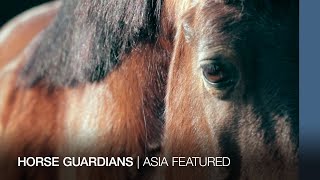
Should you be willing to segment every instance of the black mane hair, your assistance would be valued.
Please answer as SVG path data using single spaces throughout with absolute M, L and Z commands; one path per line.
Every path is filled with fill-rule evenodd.
M 160 16 L 162 0 L 140 0 L 136 1 L 130 0 L 63 0 L 62 6 L 54 23 L 44 32 L 43 36 L 34 52 L 23 69 L 21 76 L 30 87 L 40 81 L 44 81 L 49 84 L 57 86 L 74 85 L 83 82 L 93 82 L 98 81 L 105 77 L 115 67 L 120 63 L 121 56 L 137 44 L 143 42 L 154 42 L 159 34 Z

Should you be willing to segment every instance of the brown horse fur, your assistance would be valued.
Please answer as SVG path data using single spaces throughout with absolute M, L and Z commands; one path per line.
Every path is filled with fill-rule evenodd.
M 231 158 L 231 167 L 183 168 L 168 167 L 161 170 L 160 174 L 165 173 L 165 179 L 297 179 L 298 169 L 298 46 L 298 1 L 293 0 L 283 1 L 252 1 L 248 0 L 240 1 L 203 1 L 199 0 L 185 5 L 186 12 L 177 15 L 177 32 L 173 57 L 170 66 L 166 101 L 164 141 L 163 143 L 164 155 L 169 158 L 173 156 L 196 156 L 200 157 L 213 156 L 226 156 Z M 210 85 L 205 81 L 199 64 L 201 60 L 209 60 L 211 59 L 231 63 L 236 67 L 239 77 L 236 84 L 226 89 L 218 89 Z M 180 4 L 177 0 L 172 9 L 177 9 Z
M 8 66 L 1 72 L 0 81 L 1 86 L 0 93 L 0 173 L 1 179 L 126 179 L 141 178 L 146 172 L 141 173 L 134 168 L 80 168 L 76 169 L 68 168 L 17 168 L 17 156 L 34 156 L 149 156 L 159 151 L 163 123 L 164 100 L 168 66 L 173 48 L 172 36 L 173 30 L 167 20 L 163 1 L 128 1 L 65 0 L 62 5 L 57 17 L 47 30 L 40 34 L 15 61 Z
M 47 3 L 35 8 L 33 8 L 16 17 L 7 24 L 0 28 L 0 68 L 6 65 L 11 60 L 21 53 L 24 48 L 29 44 L 33 37 L 49 25 L 49 24 L 55 16 L 60 5 L 61 1 L 52 1 L 54 2 Z
M 141 178 L 147 171 L 137 172 L 133 169 L 101 169 L 82 168 L 76 169 L 16 168 L 17 156 L 150 156 L 159 148 L 163 123 L 162 114 L 164 107 L 163 97 L 167 94 L 165 115 L 166 121 L 163 147 L 165 156 L 230 156 L 232 165 L 227 168 L 194 168 L 187 172 L 185 168 L 173 169 L 169 168 L 163 169 L 159 175 L 166 174 L 165 179 L 226 179 L 282 179 L 295 177 L 297 170 L 298 129 L 297 108 L 297 10 L 293 1 L 254 1 L 246 0 L 210 1 L 190 0 L 181 2 L 177 0 L 160 1 L 122 1 L 66 0 L 54 23 L 43 33 L 12 63 L 0 73 L 0 173 L 2 179 L 120 179 Z M 227 93 L 206 85 L 202 80 L 201 70 L 199 66 L 199 55 L 213 56 L 217 54 L 234 64 L 241 73 L 237 85 Z M 169 84 L 166 90 L 167 68 L 173 47 L 172 35 L 177 27 L 173 58 L 170 65 Z

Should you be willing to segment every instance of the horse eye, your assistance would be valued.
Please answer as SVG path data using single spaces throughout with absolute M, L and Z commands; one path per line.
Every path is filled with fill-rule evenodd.
M 209 62 L 203 63 L 201 66 L 203 74 L 203 76 L 206 82 L 210 85 L 218 89 L 223 89 L 231 86 L 235 84 L 237 80 L 237 72 L 235 66 L 230 63 L 224 62 L 225 63 L 219 62 Z

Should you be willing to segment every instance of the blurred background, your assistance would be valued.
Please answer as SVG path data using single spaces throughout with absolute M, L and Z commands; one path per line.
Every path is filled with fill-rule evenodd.
M 0 9 L 0 27 L 1 27 L 8 21 L 17 15 L 21 13 L 26 10 L 38 5 L 52 0 L 1 0 Z

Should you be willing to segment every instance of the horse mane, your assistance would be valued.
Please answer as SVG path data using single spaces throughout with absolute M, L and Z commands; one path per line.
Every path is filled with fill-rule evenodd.
M 128 52 L 139 43 L 155 42 L 159 33 L 160 19 L 162 0 L 144 1 L 121 0 L 111 1 L 89 0 L 63 0 L 63 3 L 53 24 L 44 32 L 41 39 L 27 63 L 22 69 L 21 76 L 28 86 L 32 86 L 41 81 L 54 86 L 69 86 L 84 82 L 95 82 L 101 80 L 121 62 L 121 56 Z

